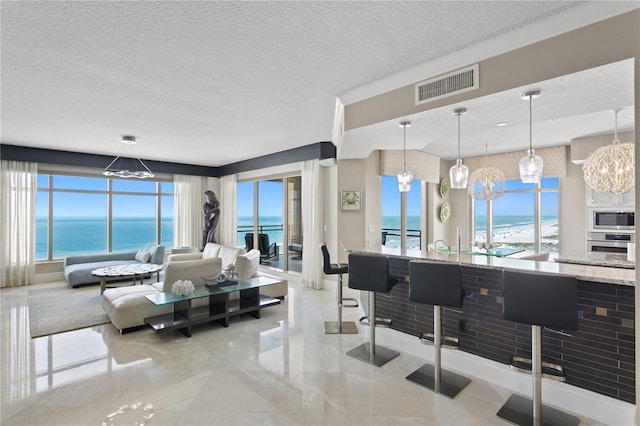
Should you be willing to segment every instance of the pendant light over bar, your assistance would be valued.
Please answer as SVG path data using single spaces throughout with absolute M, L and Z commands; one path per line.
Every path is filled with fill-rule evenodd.
M 413 176 L 411 172 L 407 170 L 406 163 L 406 128 L 412 125 L 410 121 L 403 121 L 399 123 L 399 127 L 403 127 L 403 131 L 404 135 L 403 140 L 403 168 L 397 175 L 398 188 L 399 192 L 409 192 L 411 189 L 412 179 L 413 181 Z
M 530 123 L 530 147 L 526 155 L 519 160 L 519 169 L 521 181 L 524 183 L 539 183 L 542 175 L 543 167 L 543 159 L 539 156 L 535 154 L 532 145 L 532 100 L 540 96 L 540 90 L 533 91 L 527 92 L 522 95 L 522 99 L 529 99 Z
M 476 200 L 494 200 L 501 197 L 504 193 L 506 189 L 506 179 L 505 175 L 500 169 L 493 167 L 489 167 L 487 159 L 488 153 L 488 147 L 486 144 L 485 148 L 486 149 L 483 167 L 477 169 L 470 175 L 468 187 L 468 194 Z
M 154 177 L 154 175 L 141 159 L 135 155 L 134 146 L 136 143 L 136 136 L 123 136 L 121 141 L 125 146 L 121 154 L 114 159 L 103 171 L 103 175 L 107 176 L 123 178 L 137 178 L 142 179 Z M 123 156 L 128 148 L 130 148 L 133 157 L 129 158 Z
M 458 123 L 458 154 L 456 164 L 450 168 L 449 173 L 450 178 L 451 188 L 458 189 L 463 189 L 467 188 L 468 181 L 469 175 L 469 170 L 467 166 L 462 163 L 460 152 L 460 116 L 466 114 L 467 109 L 463 108 L 459 108 L 454 110 L 453 115 L 457 115 Z
M 593 189 L 598 192 L 605 193 L 619 194 L 627 192 L 633 189 L 635 185 L 635 144 L 629 143 L 620 143 L 618 136 L 618 121 L 617 119 L 619 110 L 615 110 L 615 130 L 614 139 L 611 145 L 602 146 L 589 155 L 582 167 L 585 182 Z

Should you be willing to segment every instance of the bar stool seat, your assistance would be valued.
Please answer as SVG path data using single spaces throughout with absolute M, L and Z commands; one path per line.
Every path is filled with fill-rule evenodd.
M 321 248 L 323 259 L 323 270 L 326 275 L 338 275 L 337 293 L 338 321 L 324 321 L 324 334 L 358 334 L 358 329 L 354 321 L 346 322 L 342 322 L 342 307 L 358 307 L 358 301 L 354 298 L 343 298 L 342 295 L 343 280 L 341 275 L 349 273 L 349 264 L 331 263 L 329 254 L 326 243 L 322 243 Z M 344 302 L 352 302 L 345 305 Z
M 532 329 L 532 358 L 531 363 L 532 373 L 532 399 L 513 394 L 498 411 L 497 416 L 511 423 L 519 425 L 579 425 L 579 418 L 551 407 L 542 404 L 541 383 L 543 367 L 541 359 L 541 327 L 564 330 L 578 330 L 577 311 L 577 281 L 575 277 L 566 275 L 504 270 L 503 318 L 514 322 L 531 325 Z
M 427 363 L 405 378 L 410 381 L 434 391 L 449 398 L 453 398 L 470 382 L 468 378 L 453 372 L 441 369 L 441 350 L 443 346 L 457 348 L 458 339 L 442 335 L 441 307 L 462 308 L 465 293 L 462 287 L 461 268 L 459 264 L 453 263 L 422 261 L 409 261 L 409 267 L 410 280 L 409 285 L 409 300 L 416 303 L 430 304 L 434 306 L 434 319 L 433 342 L 435 349 L 435 360 L 434 364 Z M 429 344 L 428 334 L 423 333 L 420 337 L 421 342 Z
M 377 319 L 376 316 L 376 292 L 388 293 L 398 282 L 389 276 L 389 262 L 387 256 L 375 254 L 369 254 L 351 253 L 349 256 L 349 288 L 368 291 L 369 299 L 369 318 L 376 319 L 369 322 L 370 336 L 370 342 L 367 342 L 347 352 L 348 355 L 360 360 L 379 367 L 383 365 L 400 354 L 399 352 L 375 344 L 375 331 Z

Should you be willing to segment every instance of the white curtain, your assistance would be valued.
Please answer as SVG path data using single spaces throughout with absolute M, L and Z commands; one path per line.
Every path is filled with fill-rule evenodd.
M 201 248 L 203 227 L 203 216 L 202 207 L 204 203 L 204 193 L 202 189 L 202 180 L 200 176 L 182 175 L 174 175 L 174 246 L 184 246 Z
M 322 210 L 322 182 L 320 178 L 320 172 L 319 159 L 304 161 L 302 169 L 302 224 L 304 235 L 304 252 L 302 270 L 302 282 L 311 288 L 322 289 L 322 271 L 320 245 L 323 240 L 323 236 L 322 227 L 323 223 Z
M 14 287 L 33 284 L 35 279 L 35 233 L 37 181 L 37 164 L 33 163 L 3 160 L 0 165 L 0 287 Z
M 237 175 L 233 175 L 223 176 L 221 179 L 221 194 L 220 198 L 221 208 L 221 217 L 220 242 L 221 244 L 234 247 L 237 246 Z

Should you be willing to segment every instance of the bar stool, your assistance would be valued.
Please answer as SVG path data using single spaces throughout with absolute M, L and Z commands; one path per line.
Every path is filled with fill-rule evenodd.
M 338 313 L 338 321 L 324 321 L 324 334 L 358 334 L 358 330 L 356 326 L 355 322 L 342 322 L 342 307 L 358 307 L 358 301 L 354 298 L 343 298 L 342 295 L 343 294 L 342 289 L 343 284 L 342 275 L 349 272 L 349 265 L 337 263 L 333 264 L 331 263 L 329 253 L 325 243 L 321 243 L 321 247 L 323 258 L 323 270 L 326 275 L 338 275 L 337 299 Z M 344 305 L 344 301 L 353 303 Z
M 347 352 L 348 355 L 373 365 L 380 367 L 392 359 L 398 356 L 399 352 L 375 344 L 375 329 L 377 321 L 375 305 L 376 301 L 376 292 L 388 293 L 397 282 L 389 276 L 389 264 L 387 256 L 375 254 L 359 254 L 353 253 L 349 255 L 349 288 L 367 291 L 369 292 L 369 317 L 370 341 L 363 344 Z
M 541 327 L 546 327 L 564 330 L 578 330 L 577 313 L 577 281 L 575 276 L 504 270 L 503 318 L 512 321 L 532 326 L 532 400 L 513 394 L 498 411 L 497 416 L 511 423 L 521 425 L 579 425 L 579 418 L 548 406 L 542 405 L 541 384 L 542 373 L 541 350 Z
M 409 380 L 442 395 L 453 398 L 470 382 L 468 378 L 447 370 L 441 370 L 441 350 L 444 342 L 444 347 L 457 348 L 458 338 L 442 336 L 441 307 L 462 307 L 465 295 L 461 281 L 461 268 L 459 264 L 455 263 L 432 262 L 426 261 L 409 261 L 409 268 L 410 279 L 409 286 L 409 299 L 413 302 L 433 305 L 434 331 L 432 335 L 424 333 L 419 337 L 422 343 L 434 345 L 435 351 L 434 365 L 427 363 L 406 377 Z M 433 336 L 433 343 L 428 339 Z M 453 345 L 445 343 L 453 341 Z

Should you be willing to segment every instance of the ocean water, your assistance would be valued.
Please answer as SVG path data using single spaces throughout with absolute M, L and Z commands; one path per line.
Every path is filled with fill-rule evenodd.
M 92 218 L 88 217 L 72 218 L 59 217 L 53 220 L 53 249 L 52 258 L 57 259 L 71 255 L 107 252 L 107 218 Z M 113 218 L 113 251 L 122 251 L 143 249 L 148 243 L 155 242 L 156 218 Z M 47 230 L 48 224 L 46 218 L 36 218 L 36 260 L 47 260 Z M 161 244 L 168 248 L 173 247 L 173 218 L 162 219 L 161 228 Z
M 267 234 L 271 243 L 275 242 L 282 246 L 283 240 L 283 218 L 279 216 L 260 216 L 258 222 L 259 227 L 263 227 L 259 232 Z M 245 245 L 245 234 L 249 232 L 253 232 L 253 216 L 239 216 L 237 224 L 238 229 L 237 238 L 237 245 L 244 247 Z
M 99 253 L 107 250 L 107 223 L 105 218 L 88 218 L 55 218 L 53 225 L 53 259 L 62 258 L 69 255 L 80 254 Z M 115 218 L 113 222 L 113 251 L 121 251 L 142 249 L 148 243 L 155 241 L 156 218 Z M 502 232 L 510 228 L 534 227 L 533 216 L 494 216 L 494 232 Z M 265 216 L 259 218 L 259 225 L 264 227 L 263 232 L 269 235 L 269 241 L 282 244 L 284 233 L 282 226 L 282 218 L 277 216 Z M 47 260 L 47 218 L 36 218 L 36 260 Z M 173 245 L 173 218 L 162 219 L 161 230 L 161 244 L 170 249 Z M 244 235 L 251 231 L 253 221 L 252 217 L 238 217 L 238 246 L 245 246 Z M 400 230 L 400 216 L 382 216 L 382 229 Z M 407 226 L 408 230 L 420 230 L 420 216 L 407 216 Z M 401 236 L 387 235 L 386 247 L 399 247 Z M 557 226 L 558 220 L 557 216 L 543 216 L 542 220 L 543 224 Z M 416 248 L 420 246 L 420 238 L 410 236 L 407 240 L 408 248 Z M 476 220 L 476 230 L 482 230 L 486 227 L 485 218 L 479 216 Z

